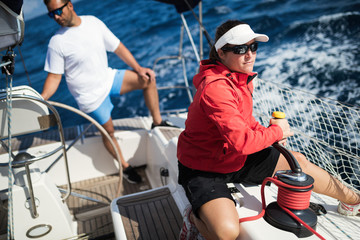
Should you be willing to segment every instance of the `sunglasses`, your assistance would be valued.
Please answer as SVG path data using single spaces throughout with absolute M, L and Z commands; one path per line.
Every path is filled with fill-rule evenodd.
M 249 45 L 237 45 L 233 47 L 226 47 L 220 48 L 224 51 L 228 51 L 227 52 L 231 51 L 235 54 L 245 54 L 250 48 L 251 52 L 256 52 L 258 48 L 258 44 L 259 43 L 255 42 Z
M 67 6 L 70 1 L 69 1 L 66 3 L 61 7 L 54 10 L 50 12 L 48 12 L 48 15 L 50 18 L 54 18 L 55 16 L 56 15 L 61 16 L 61 15 L 63 12 L 63 8 Z

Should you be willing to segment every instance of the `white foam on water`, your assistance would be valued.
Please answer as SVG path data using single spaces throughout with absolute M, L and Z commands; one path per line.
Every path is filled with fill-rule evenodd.
M 342 92 L 346 91 L 349 92 L 348 99 L 355 98 L 359 99 L 358 83 L 357 79 L 346 79 L 346 83 L 334 78 L 336 72 L 360 71 L 357 55 L 359 44 L 353 44 L 354 39 L 350 39 L 345 35 L 337 37 L 337 33 L 322 24 L 312 24 L 315 23 L 328 23 L 332 21 L 355 13 L 344 13 L 324 16 L 310 22 L 296 22 L 289 27 L 289 31 L 295 29 L 304 24 L 309 26 L 302 36 L 294 41 L 285 43 L 280 43 L 276 46 L 265 49 L 264 53 L 259 56 L 256 65 L 263 69 L 261 77 L 275 82 L 284 83 L 309 91 L 314 94 L 322 93 L 323 97 L 332 97 L 336 99 L 340 97 Z M 342 37 L 340 42 L 338 37 Z

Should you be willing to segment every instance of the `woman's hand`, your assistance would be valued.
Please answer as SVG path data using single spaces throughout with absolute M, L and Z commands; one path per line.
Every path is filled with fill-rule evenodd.
M 291 130 L 290 126 L 287 120 L 288 119 L 279 119 L 274 118 L 270 119 L 270 125 L 277 125 L 282 129 L 283 135 L 283 140 L 282 138 L 279 142 L 279 144 L 286 145 L 286 139 L 289 137 L 294 135 L 294 134 Z

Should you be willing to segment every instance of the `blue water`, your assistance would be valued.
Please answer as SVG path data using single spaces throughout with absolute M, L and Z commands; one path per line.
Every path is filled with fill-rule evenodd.
M 262 79 L 280 83 L 308 91 L 315 94 L 360 106 L 360 2 L 347 0 L 338 1 L 320 0 L 256 0 L 252 1 L 236 0 L 219 1 L 205 0 L 203 4 L 203 23 L 212 38 L 218 25 L 229 19 L 238 19 L 249 23 L 256 32 L 265 33 L 270 37 L 270 41 L 259 45 L 257 61 L 254 68 Z M 79 15 L 95 15 L 111 29 L 130 50 L 141 65 L 152 68 L 155 59 L 162 56 L 178 54 L 181 20 L 174 7 L 170 5 L 148 0 L 108 0 L 104 1 L 87 0 L 74 3 L 75 9 Z M 19 54 L 17 49 L 15 72 L 13 86 L 28 84 L 40 92 L 47 74 L 43 69 L 48 42 L 53 33 L 58 29 L 57 23 L 45 15 L 26 21 L 25 30 L 25 37 L 21 50 L 30 79 L 29 83 Z M 140 91 L 136 91 L 114 99 L 115 107 L 112 116 L 118 118 L 149 115 Z M 158 86 L 178 85 L 183 84 L 181 65 L 175 60 L 161 61 L 156 69 Z M 189 103 L 186 92 L 182 90 L 164 91 L 159 92 L 161 110 L 187 107 Z M 184 54 L 187 58 L 186 65 L 190 82 L 198 67 L 188 37 L 184 37 Z M 58 90 L 51 100 L 65 103 L 72 106 L 77 104 L 68 92 L 64 78 Z M 59 109 L 65 126 L 86 122 L 79 117 L 75 117 L 65 110 Z M 190 11 L 185 16 L 197 46 L 199 45 L 198 26 Z M 109 54 L 109 65 L 114 68 L 126 68 L 127 66 L 113 54 Z M 208 56 L 209 48 L 204 37 L 204 56 Z M 0 88 L 6 87 L 4 77 L 0 77 Z

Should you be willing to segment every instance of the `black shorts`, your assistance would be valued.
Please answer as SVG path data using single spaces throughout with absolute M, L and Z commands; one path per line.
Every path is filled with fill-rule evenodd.
M 234 201 L 228 188 L 227 183 L 231 183 L 261 184 L 266 177 L 271 177 L 275 169 L 280 154 L 279 151 L 272 147 L 270 147 L 248 156 L 244 166 L 239 171 L 225 174 L 221 173 L 207 172 L 191 169 L 186 167 L 179 162 L 178 164 L 179 170 L 179 175 L 178 180 L 179 184 L 183 186 L 187 197 L 192 206 L 193 211 L 198 218 L 198 209 L 204 204 L 214 199 L 221 198 L 227 198 Z

